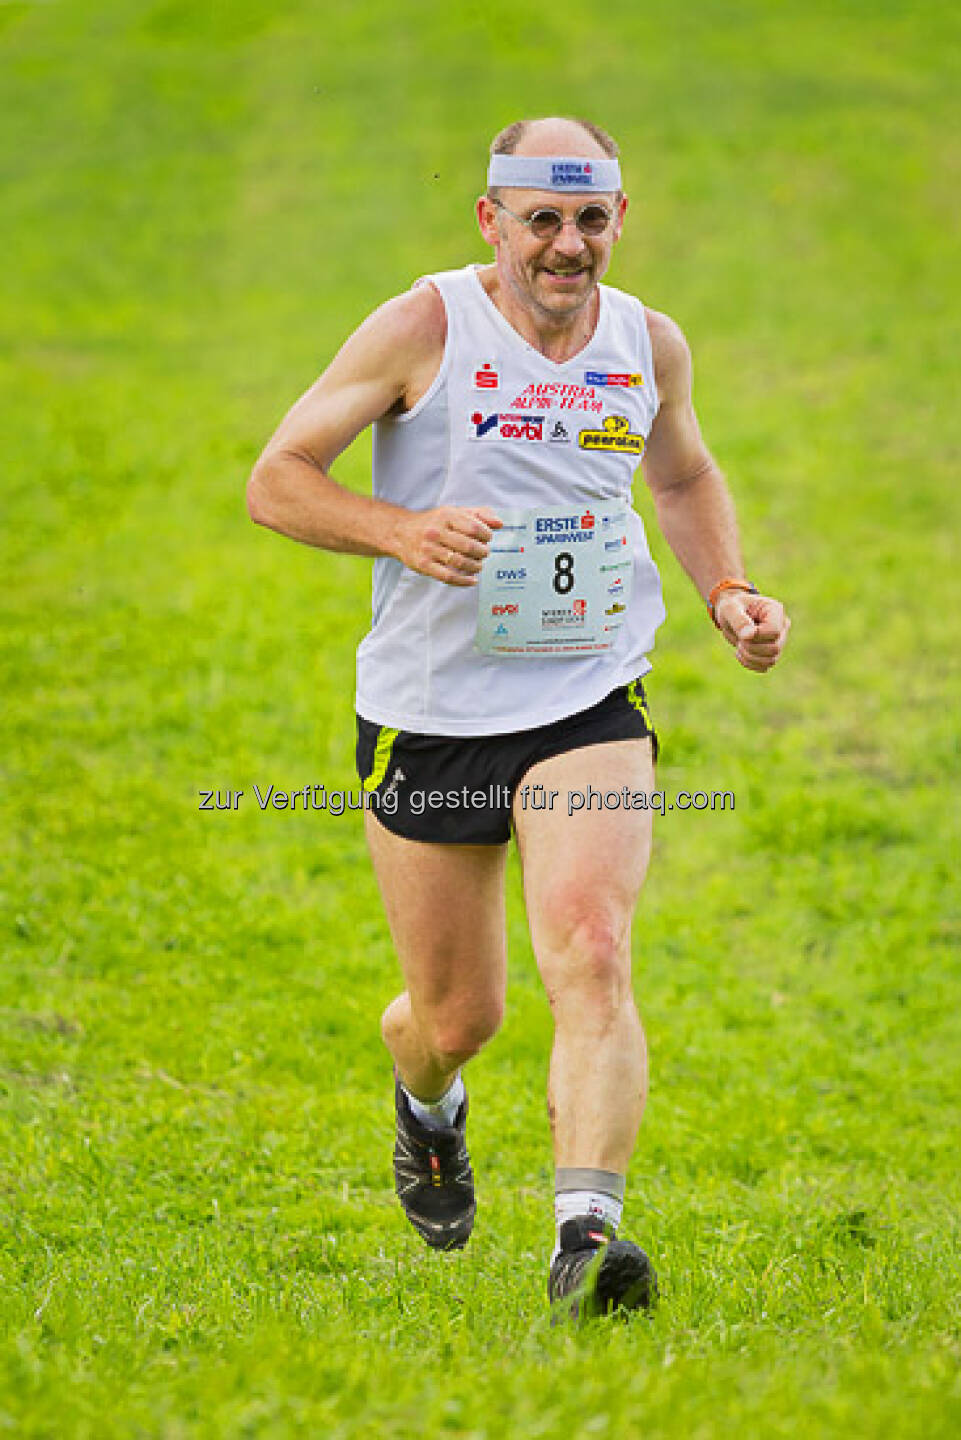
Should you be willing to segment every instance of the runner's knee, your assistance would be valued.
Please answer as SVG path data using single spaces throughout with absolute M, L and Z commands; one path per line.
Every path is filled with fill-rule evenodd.
M 630 993 L 630 917 L 622 917 L 612 907 L 599 906 L 592 901 L 585 903 L 563 903 L 553 912 L 550 928 L 539 960 L 549 1001 L 553 1010 L 578 1009 L 601 1014 L 617 1011 Z
M 499 1029 L 503 1019 L 503 1001 L 492 997 L 467 1012 L 437 1012 L 418 1019 L 422 1037 L 436 1057 L 443 1062 L 444 1068 L 455 1069 L 474 1057 Z

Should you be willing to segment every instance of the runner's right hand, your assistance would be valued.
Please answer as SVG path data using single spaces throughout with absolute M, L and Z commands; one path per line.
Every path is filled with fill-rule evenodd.
M 398 525 L 395 554 L 404 565 L 418 573 L 454 586 L 475 586 L 484 560 L 489 552 L 493 531 L 501 527 L 502 521 L 488 507 L 439 507 L 430 510 L 409 512 Z

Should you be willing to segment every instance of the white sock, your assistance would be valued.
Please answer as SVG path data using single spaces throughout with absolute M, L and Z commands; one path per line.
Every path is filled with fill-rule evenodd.
M 449 1128 L 453 1125 L 466 1093 L 460 1073 L 458 1073 L 448 1090 L 435 1101 L 423 1101 L 412 1095 L 406 1086 L 403 1087 L 411 1109 L 416 1119 L 428 1128 L 435 1129 Z
M 617 1196 L 597 1190 L 561 1190 L 555 1194 L 555 1248 L 551 1258 L 552 1264 L 560 1250 L 560 1234 L 562 1225 L 569 1220 L 579 1217 L 595 1218 L 602 1224 L 609 1223 L 616 1232 L 620 1224 L 623 1210 L 623 1195 Z

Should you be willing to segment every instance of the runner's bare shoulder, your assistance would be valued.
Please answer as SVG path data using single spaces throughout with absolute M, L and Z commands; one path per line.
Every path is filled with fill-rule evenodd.
M 685 337 L 681 329 L 673 319 L 664 313 L 645 307 L 645 314 L 652 347 L 656 385 L 661 398 L 665 399 L 689 387 L 691 363 L 690 351 Z
M 364 324 L 377 326 L 380 343 L 388 345 L 402 365 L 405 381 L 403 393 L 390 413 L 401 413 L 414 408 L 433 383 L 442 362 L 447 335 L 447 313 L 442 299 L 434 284 L 422 280 L 409 290 L 386 302 Z
M 261 461 L 279 452 L 303 455 L 325 470 L 364 429 L 375 421 L 410 410 L 429 388 L 441 365 L 446 337 L 446 316 L 441 298 L 432 286 L 421 285 L 380 305 L 348 337 L 322 373 L 288 412 L 264 449 Z

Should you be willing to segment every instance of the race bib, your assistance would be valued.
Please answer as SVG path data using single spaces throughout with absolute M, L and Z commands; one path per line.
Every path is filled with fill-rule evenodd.
M 633 568 L 629 529 L 630 509 L 626 501 L 580 508 L 556 507 L 535 511 L 517 510 L 500 512 L 504 525 L 496 533 L 480 575 L 475 646 L 482 653 L 501 656 L 568 656 L 611 649 L 630 606 Z

